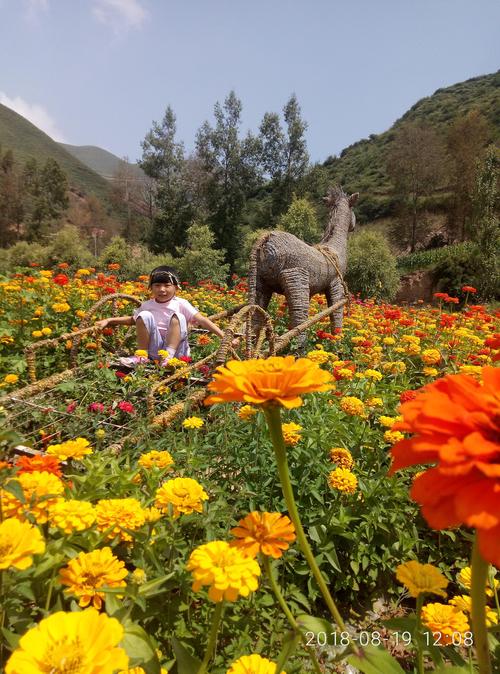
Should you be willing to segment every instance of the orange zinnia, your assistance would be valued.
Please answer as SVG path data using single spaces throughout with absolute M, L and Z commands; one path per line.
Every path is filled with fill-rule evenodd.
M 482 382 L 463 374 L 447 376 L 424 387 L 416 398 L 400 406 L 404 421 L 395 424 L 392 428 L 416 434 L 411 438 L 402 440 L 392 447 L 393 463 L 390 473 L 408 466 L 429 463 L 437 464 L 414 479 L 410 496 L 422 506 L 422 512 L 428 523 L 433 529 L 443 529 L 463 524 L 477 529 L 479 545 L 482 557 L 500 567 L 500 369 L 485 366 L 482 370 Z
M 208 385 L 208 389 L 217 393 L 204 400 L 206 405 L 220 402 L 237 401 L 258 404 L 264 404 L 272 401 L 278 403 L 287 408 L 299 407 L 302 403 L 300 394 L 318 391 L 325 391 L 331 389 L 332 375 L 328 372 L 324 371 L 315 363 L 308 359 L 302 358 L 296 359 L 293 355 L 284 357 L 271 357 L 267 359 L 256 359 L 244 361 L 228 361 L 225 366 L 219 366 L 214 375 L 214 380 Z
M 267 556 L 278 558 L 282 556 L 283 551 L 287 550 L 290 542 L 295 541 L 295 532 L 294 525 L 288 517 L 279 513 L 259 512 L 255 511 L 250 513 L 240 521 L 238 526 L 230 530 L 238 540 L 232 542 L 231 545 L 237 547 L 248 556 L 254 557 L 260 552 Z

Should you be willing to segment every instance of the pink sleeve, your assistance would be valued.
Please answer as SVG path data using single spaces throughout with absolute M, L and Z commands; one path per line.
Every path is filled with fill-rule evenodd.
M 179 298 L 179 309 L 186 319 L 187 323 L 190 323 L 195 315 L 200 311 L 196 308 L 185 299 Z

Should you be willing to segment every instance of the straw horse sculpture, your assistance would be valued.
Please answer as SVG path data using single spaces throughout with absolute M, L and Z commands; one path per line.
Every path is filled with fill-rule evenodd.
M 285 295 L 289 312 L 290 329 L 307 320 L 310 298 L 317 293 L 324 293 L 329 307 L 348 294 L 343 278 L 346 269 L 348 232 L 353 231 L 355 227 L 355 216 L 352 208 L 356 202 L 359 194 L 346 195 L 340 187 L 331 187 L 324 201 L 329 208 L 329 216 L 323 237 L 318 245 L 309 245 L 290 233 L 276 230 L 264 234 L 253 246 L 250 258 L 249 279 L 249 303 L 258 305 L 266 310 L 273 293 Z M 342 327 L 343 315 L 343 306 L 331 316 L 332 329 Z M 299 336 L 299 348 L 303 348 L 306 338 L 305 332 Z

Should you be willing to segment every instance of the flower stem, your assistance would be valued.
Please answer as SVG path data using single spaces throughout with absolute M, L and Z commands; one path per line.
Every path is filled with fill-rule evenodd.
M 198 668 L 197 674 L 205 674 L 207 666 L 211 658 L 215 648 L 217 635 L 222 615 L 223 606 L 223 602 L 218 602 L 215 607 L 212 619 L 212 625 L 204 657 L 199 669 Z
M 473 546 L 472 559 L 471 565 L 472 569 L 471 592 L 472 606 L 471 615 L 476 653 L 479 669 L 479 674 L 492 674 L 491 665 L 486 624 L 486 585 L 488 577 L 488 563 L 483 558 L 479 550 L 478 537 L 476 532 Z
M 284 443 L 281 422 L 280 408 L 274 405 L 263 406 L 274 448 L 281 485 L 288 511 L 295 528 L 299 544 L 311 570 L 317 582 L 326 604 L 340 631 L 347 631 L 343 620 L 331 595 L 320 571 L 308 542 L 303 528 L 295 501 L 289 473 L 286 451 Z
M 281 590 L 273 575 L 269 557 L 263 555 L 263 562 L 264 568 L 269 580 L 272 589 L 278 602 L 290 624 L 293 630 L 299 633 L 305 649 L 311 660 L 314 669 L 317 674 L 322 674 L 320 667 L 313 649 L 307 646 L 306 639 L 287 604 L 285 599 L 282 594 Z
M 421 639 L 421 634 L 422 618 L 421 614 L 424 597 L 424 593 L 418 594 L 416 605 L 416 634 L 417 656 L 417 668 L 418 674 L 424 674 L 424 658 L 423 647 Z

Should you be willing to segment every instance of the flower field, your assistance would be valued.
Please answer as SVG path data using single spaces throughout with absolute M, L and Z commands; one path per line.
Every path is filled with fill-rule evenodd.
M 34 377 L 23 351 L 35 347 L 37 379 L 66 370 L 75 341 L 71 336 L 94 303 L 115 292 L 146 299 L 147 277 L 123 282 L 115 265 L 103 272 L 83 268 L 72 274 L 63 264 L 53 270 L 30 269 L 0 281 L 1 510 L 0 545 L 1 662 L 7 674 L 44 673 L 250 674 L 355 672 L 380 673 L 439 671 L 489 673 L 500 667 L 499 617 L 500 511 L 500 334 L 499 314 L 473 303 L 474 288 L 464 287 L 462 297 L 437 296 L 433 306 L 406 307 L 351 301 L 341 334 L 332 334 L 328 320 L 311 328 L 303 359 L 290 352 L 267 360 L 231 361 L 213 373 L 205 366 L 187 373 L 185 360 L 174 360 L 167 371 L 152 362 L 126 373 L 113 365 L 117 353 L 134 353 L 134 340 L 124 327 L 85 333 L 78 347 L 76 376 L 63 378 L 48 390 L 23 397 L 22 392 Z M 235 278 L 231 289 L 208 283 L 183 287 L 180 294 L 209 316 L 246 302 L 246 282 Z M 217 349 L 217 338 L 194 332 L 190 339 L 194 363 Z M 154 386 L 154 414 L 176 407 L 180 413 L 163 426 L 152 424 L 148 395 Z M 286 307 L 276 298 L 270 308 L 278 334 L 286 331 Z M 200 390 L 210 380 L 203 405 L 184 404 L 186 392 Z M 130 299 L 120 298 L 114 309 L 125 316 L 136 307 Z M 111 315 L 112 301 L 101 306 L 89 322 Z M 311 314 L 324 309 L 324 299 L 316 296 L 311 303 Z M 161 385 L 174 371 L 180 375 L 173 384 Z

